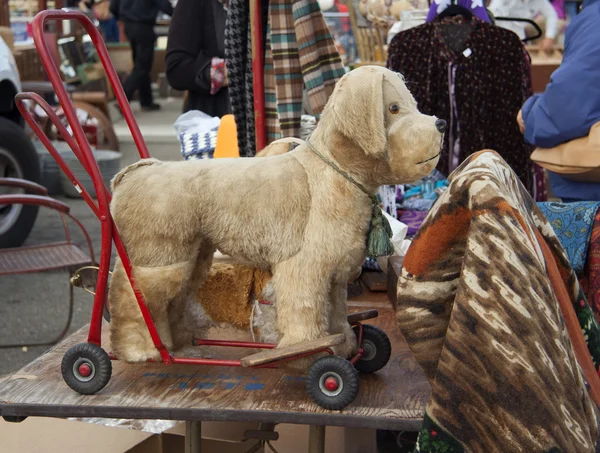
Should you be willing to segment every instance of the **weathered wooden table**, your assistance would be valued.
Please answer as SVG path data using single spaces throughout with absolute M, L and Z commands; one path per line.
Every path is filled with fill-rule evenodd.
M 60 370 L 62 356 L 70 346 L 86 340 L 87 326 L 81 329 L 25 367 L 0 383 L 0 415 L 6 417 L 42 416 L 47 417 L 77 417 L 180 420 L 190 422 L 188 428 L 190 451 L 199 446 L 190 444 L 199 438 L 200 421 L 256 421 L 268 424 L 287 423 L 311 425 L 315 451 L 320 451 L 324 441 L 323 425 L 401 430 L 419 430 L 430 388 L 421 370 L 411 355 L 394 321 L 393 312 L 388 303 L 351 302 L 351 312 L 376 307 L 380 313 L 379 318 L 369 321 L 385 330 L 391 339 L 393 348 L 392 357 L 387 366 L 376 374 L 361 376 L 359 396 L 351 405 L 342 411 L 328 411 L 317 406 L 306 394 L 303 377 L 280 369 L 259 369 L 153 364 L 132 365 L 114 361 L 112 378 L 107 387 L 96 395 L 84 396 L 72 391 L 63 381 Z

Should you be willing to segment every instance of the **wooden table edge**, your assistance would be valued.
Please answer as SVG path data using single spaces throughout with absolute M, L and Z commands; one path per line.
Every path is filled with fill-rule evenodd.
M 128 408 L 117 406 L 80 406 L 68 405 L 62 406 L 34 404 L 15 404 L 0 402 L 0 416 L 50 417 L 55 418 L 112 418 L 135 419 L 157 419 L 179 421 L 222 421 L 241 422 L 254 421 L 266 423 L 283 423 L 307 425 L 316 425 L 408 431 L 419 431 L 423 422 L 422 413 L 415 413 L 415 418 L 397 418 L 354 415 L 346 415 L 342 412 L 322 413 L 308 413 L 265 411 L 258 410 L 246 411 L 227 409 L 214 410 L 210 409 L 178 408 L 146 408 L 142 407 Z

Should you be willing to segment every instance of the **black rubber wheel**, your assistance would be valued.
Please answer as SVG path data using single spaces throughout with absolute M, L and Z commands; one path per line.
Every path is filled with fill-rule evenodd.
M 100 347 L 96 345 L 88 343 L 80 343 L 70 348 L 63 357 L 61 369 L 63 377 L 68 386 L 80 394 L 92 394 L 96 393 L 104 388 L 110 380 L 112 372 L 112 364 L 109 355 Z
M 0 177 L 9 177 L 23 179 L 39 183 L 41 182 L 41 167 L 38 155 L 34 146 L 22 127 L 18 124 L 0 116 Z M 0 205 L 0 248 L 17 247 L 23 244 L 29 235 L 37 217 L 38 206 L 28 205 Z M 12 194 L 19 193 L 19 188 L 0 187 L 0 194 Z
M 388 362 L 391 356 L 391 343 L 386 333 L 377 327 L 366 324 L 362 324 L 363 331 L 362 346 L 364 350 L 364 355 L 355 365 L 356 369 L 362 373 L 373 373 L 378 371 L 384 367 Z M 352 327 L 358 339 L 359 333 L 359 326 Z
M 6 422 L 13 423 L 20 423 L 27 419 L 27 416 L 4 416 L 2 417 Z
M 308 393 L 313 400 L 320 406 L 329 410 L 339 410 L 343 409 L 353 402 L 357 395 L 359 390 L 359 376 L 357 371 L 351 363 L 347 360 L 337 356 L 328 356 L 320 359 L 312 365 L 308 372 L 306 384 Z

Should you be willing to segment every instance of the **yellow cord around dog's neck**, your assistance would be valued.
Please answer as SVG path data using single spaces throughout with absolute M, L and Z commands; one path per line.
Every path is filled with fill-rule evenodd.
M 306 143 L 310 150 L 328 165 L 350 182 L 357 187 L 371 199 L 372 205 L 372 213 L 370 225 L 367 238 L 367 256 L 371 258 L 376 258 L 382 256 L 389 256 L 393 254 L 394 250 L 391 240 L 393 233 L 388 221 L 383 214 L 379 204 L 379 201 L 376 195 L 372 194 L 361 184 L 341 169 L 333 162 L 322 154 L 311 144 L 308 138 Z

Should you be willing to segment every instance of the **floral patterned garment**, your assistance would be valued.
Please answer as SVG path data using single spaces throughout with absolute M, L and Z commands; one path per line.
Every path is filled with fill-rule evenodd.
M 492 149 L 498 152 L 517 174 L 530 193 L 534 193 L 532 166 L 529 156 L 532 150 L 525 142 L 516 122 L 516 116 L 523 103 L 532 95 L 530 61 L 524 46 L 514 33 L 474 18 L 454 17 L 439 19 L 402 32 L 395 36 L 389 46 L 387 68 L 402 73 L 422 112 L 447 120 L 450 126 L 445 138 L 445 146 L 437 168 L 444 174 L 448 174 L 469 155 L 483 149 Z

